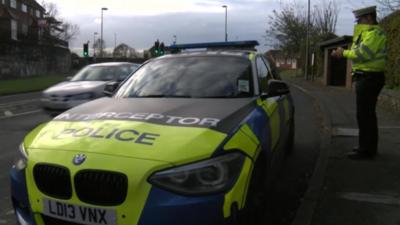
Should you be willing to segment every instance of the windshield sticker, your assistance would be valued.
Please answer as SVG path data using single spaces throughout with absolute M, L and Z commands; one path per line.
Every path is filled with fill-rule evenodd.
M 238 80 L 238 91 L 240 92 L 244 92 L 249 93 L 250 90 L 249 85 L 249 81 L 247 80 Z
M 166 115 L 155 113 L 141 113 L 119 112 L 100 112 L 102 113 L 87 114 L 64 113 L 54 118 L 54 120 L 79 121 L 104 120 L 108 119 L 125 120 L 143 121 L 159 123 L 175 125 L 185 126 L 193 126 L 193 125 L 209 127 L 216 127 L 220 120 L 216 118 L 205 118 L 189 117 L 185 117 Z

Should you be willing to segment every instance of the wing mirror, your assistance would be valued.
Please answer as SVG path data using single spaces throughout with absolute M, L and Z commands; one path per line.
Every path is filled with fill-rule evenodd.
M 278 80 L 270 80 L 268 83 L 268 93 L 266 94 L 262 94 L 261 96 L 263 99 L 271 97 L 280 96 L 285 95 L 290 93 L 290 91 L 288 86 L 285 82 Z
M 114 82 L 108 82 L 105 86 L 103 92 L 105 95 L 106 96 L 110 97 L 115 93 L 119 86 L 120 82 L 112 81 Z

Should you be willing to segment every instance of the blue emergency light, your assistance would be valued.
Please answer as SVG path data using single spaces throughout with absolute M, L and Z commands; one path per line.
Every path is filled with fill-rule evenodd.
M 178 44 L 175 44 L 168 47 L 171 50 L 178 50 L 176 51 L 187 49 L 216 49 L 255 49 L 255 46 L 259 46 L 259 42 L 255 40 L 249 40 L 245 41 L 238 41 L 222 42 L 218 42 L 198 43 Z

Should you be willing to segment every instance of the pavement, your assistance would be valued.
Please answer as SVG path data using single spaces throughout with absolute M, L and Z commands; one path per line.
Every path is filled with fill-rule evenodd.
M 345 154 L 358 144 L 358 132 L 356 119 L 355 96 L 354 90 L 350 90 L 340 87 L 325 87 L 316 82 L 306 81 L 299 79 L 291 78 L 288 82 L 298 89 L 311 96 L 318 102 L 323 113 L 324 129 L 321 142 L 321 151 L 306 193 L 294 219 L 291 225 L 400 225 L 400 115 L 378 107 L 377 109 L 379 132 L 380 137 L 378 155 L 374 160 L 355 161 L 348 159 Z

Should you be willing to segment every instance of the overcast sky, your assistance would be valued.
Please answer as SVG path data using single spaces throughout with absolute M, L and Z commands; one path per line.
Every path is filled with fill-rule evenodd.
M 275 10 L 280 10 L 280 3 L 294 0 L 139 0 L 45 0 L 45 2 L 53 2 L 57 4 L 61 17 L 80 26 L 80 34 L 70 44 L 71 49 L 80 48 L 85 41 L 93 42 L 94 32 L 98 32 L 100 37 L 101 8 L 107 6 L 108 10 L 104 12 L 104 39 L 108 48 L 114 48 L 114 35 L 116 34 L 117 44 L 125 43 L 139 50 L 151 48 L 156 38 L 168 45 L 174 41 L 173 35 L 176 35 L 177 43 L 185 43 L 219 41 L 224 41 L 225 9 L 220 6 L 228 4 L 228 40 L 256 40 L 260 42 L 259 50 L 264 51 L 268 49 L 263 36 L 267 27 L 268 16 Z M 336 30 L 339 35 L 352 34 L 354 19 L 351 13 L 352 9 L 368 6 L 374 4 L 375 0 L 335 0 L 341 9 Z M 323 0 L 311 0 L 311 5 L 320 4 Z M 307 0 L 296 0 L 306 4 Z

